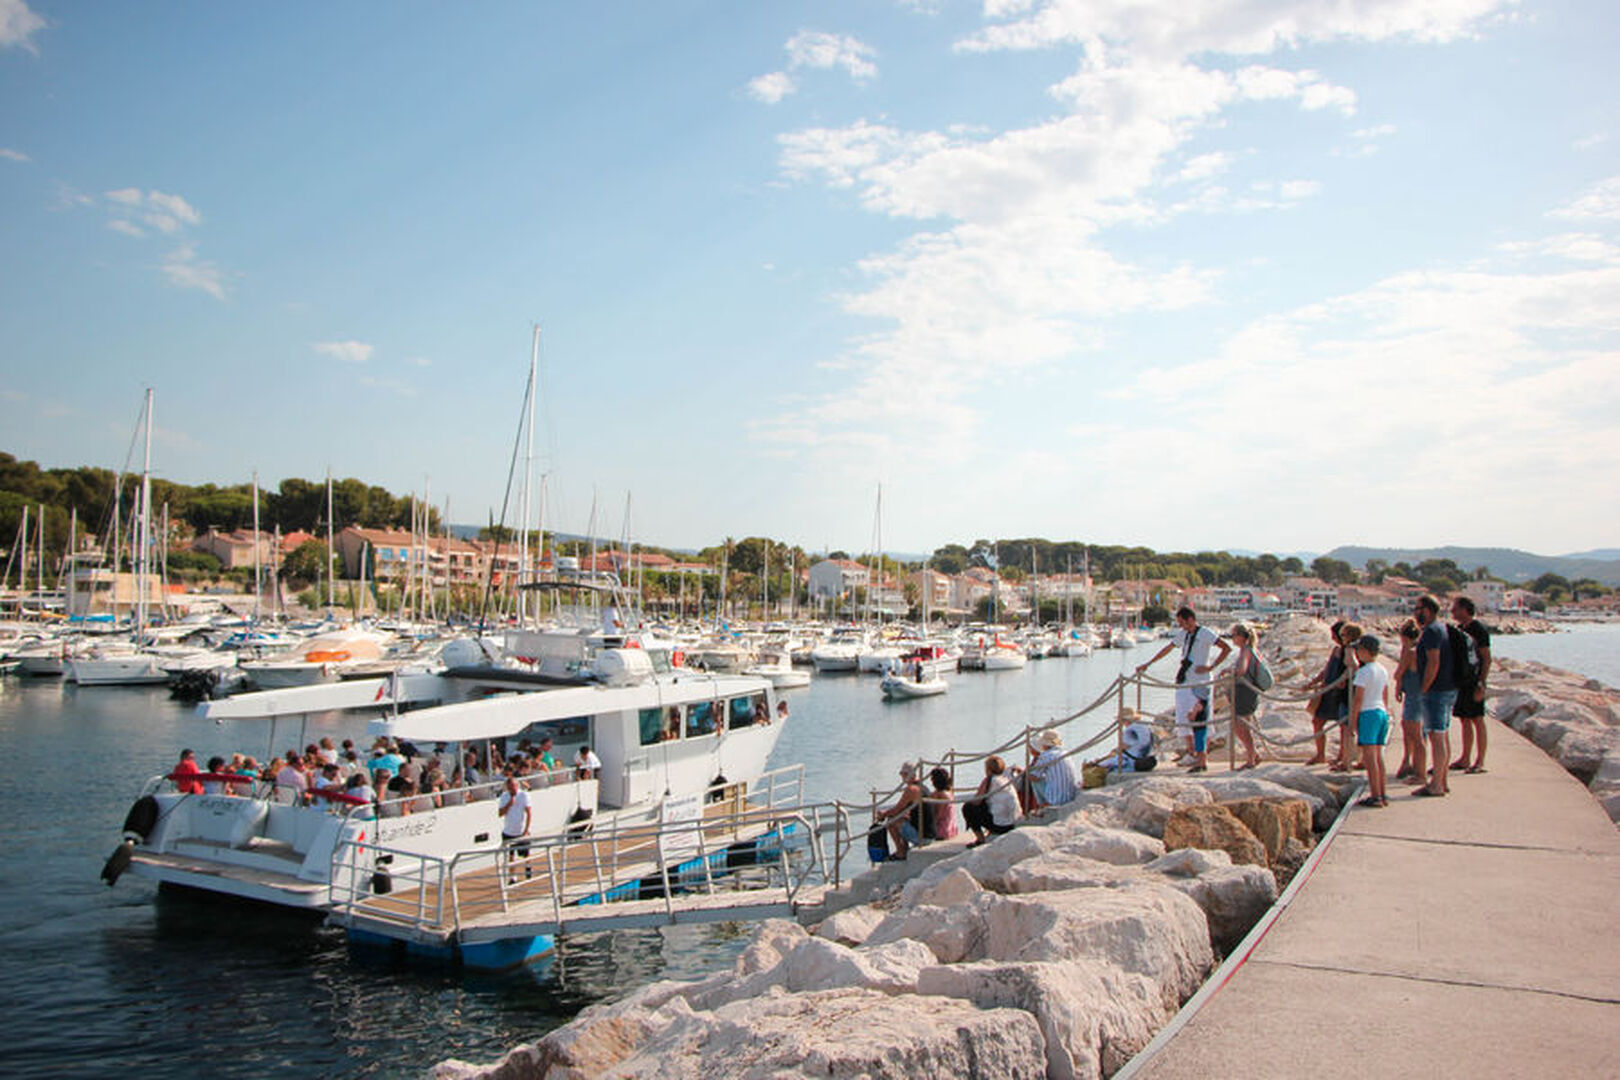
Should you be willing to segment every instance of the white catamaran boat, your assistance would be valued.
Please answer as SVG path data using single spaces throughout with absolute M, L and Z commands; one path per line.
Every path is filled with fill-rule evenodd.
M 307 717 L 330 709 L 372 714 L 364 733 L 439 754 L 447 772 L 470 753 L 482 771 L 495 751 L 505 756 L 549 736 L 564 767 L 586 746 L 600 759 L 600 769 L 588 779 L 565 767 L 522 779 L 529 791 L 534 842 L 563 836 L 581 823 L 654 822 L 671 802 L 695 806 L 717 782 L 740 792 L 760 777 L 783 726 L 769 721 L 775 714 L 774 690 L 764 679 L 716 675 L 670 667 L 668 648 L 621 635 L 521 632 L 507 634 L 507 653 L 530 659 L 523 669 L 487 663 L 487 652 L 474 645 L 441 673 L 406 675 L 261 692 L 203 704 L 199 713 L 223 723 L 240 718 L 272 718 L 271 737 L 303 745 Z M 471 783 L 433 797 L 397 798 L 381 791 L 375 804 L 341 795 L 310 798 L 277 784 L 177 774 L 152 778 L 125 821 L 124 840 L 102 873 L 111 884 L 124 871 L 165 884 L 312 910 L 330 907 L 335 865 L 351 865 L 375 849 L 449 862 L 459 854 L 498 851 L 503 838 L 495 807 L 502 780 Z M 572 672 L 570 686 L 545 671 L 556 665 Z M 204 785 L 235 790 L 232 794 L 203 794 Z

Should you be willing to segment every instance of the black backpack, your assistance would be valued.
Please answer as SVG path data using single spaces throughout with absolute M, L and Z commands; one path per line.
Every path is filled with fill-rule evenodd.
M 1477 663 L 1471 641 L 1468 634 L 1454 624 L 1446 623 L 1448 644 L 1450 649 L 1453 680 L 1459 688 L 1471 688 L 1477 684 Z

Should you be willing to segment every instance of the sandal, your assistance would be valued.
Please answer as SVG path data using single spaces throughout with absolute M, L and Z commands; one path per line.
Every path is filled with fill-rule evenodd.
M 1489 772 L 1483 765 L 1475 765 L 1477 766 L 1468 767 L 1463 770 L 1461 770 L 1468 774 L 1483 774 Z
M 1442 797 L 1447 793 L 1443 791 L 1437 792 L 1432 790 L 1425 786 L 1413 792 L 1414 797 Z
M 1357 800 L 1356 805 L 1365 808 L 1376 808 L 1379 804 L 1379 799 L 1370 796 Z
M 1207 771 L 1207 765 L 1195 765 L 1190 767 L 1186 771 L 1189 773 L 1203 773 Z

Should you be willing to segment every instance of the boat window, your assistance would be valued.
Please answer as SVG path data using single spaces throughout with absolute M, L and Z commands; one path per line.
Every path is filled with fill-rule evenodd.
M 677 704 L 666 709 L 642 709 L 642 745 L 647 746 L 667 742 L 673 738 L 680 738 L 680 706 Z
M 686 735 L 690 738 L 714 733 L 716 728 L 716 711 L 714 702 L 698 702 L 687 706 L 687 716 Z
M 759 710 L 765 708 L 765 695 L 760 693 L 730 699 L 728 728 L 733 729 L 749 726 L 757 722 L 759 715 Z
M 548 737 L 553 740 L 553 756 L 561 760 L 557 747 L 590 742 L 590 716 L 581 716 L 564 719 L 532 722 L 507 739 L 507 748 L 514 749 L 526 743 L 537 747 L 543 739 Z

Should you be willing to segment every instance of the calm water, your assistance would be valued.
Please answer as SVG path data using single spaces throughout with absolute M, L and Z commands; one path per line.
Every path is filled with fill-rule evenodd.
M 0 1013 L 9 1021 L 0 1049 L 2 1075 L 173 1074 L 194 1068 L 223 1076 L 410 1076 L 451 1055 L 486 1060 L 565 1021 L 587 1004 L 616 997 L 655 978 L 693 978 L 731 960 L 751 930 L 731 924 L 568 938 L 553 958 L 517 972 L 481 976 L 393 964 L 349 953 L 341 935 L 272 910 L 163 896 L 147 883 L 127 876 L 110 890 L 96 879 L 132 799 L 146 778 L 165 770 L 183 745 L 202 757 L 237 750 L 263 755 L 271 733 L 263 721 L 216 726 L 156 690 L 75 686 L 8 679 L 0 693 L 0 853 Z M 792 714 L 772 764 L 804 763 L 810 798 L 865 800 L 870 790 L 890 788 L 901 759 L 983 747 L 1068 714 L 1100 693 L 1120 670 L 1151 654 L 1145 645 L 1129 653 L 1105 652 L 1084 660 L 1039 660 L 1020 672 L 959 674 L 945 697 L 885 705 L 872 676 L 828 676 L 789 696 Z M 1620 684 L 1620 626 L 1551 635 L 1498 638 L 1500 654 L 1544 660 Z

